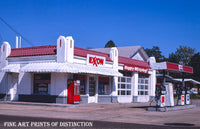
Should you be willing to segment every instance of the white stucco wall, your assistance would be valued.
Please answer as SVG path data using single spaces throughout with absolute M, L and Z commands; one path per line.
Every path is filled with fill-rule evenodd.
M 18 88 L 19 92 L 17 93 L 22 94 L 30 94 L 28 95 L 32 94 L 32 84 L 33 86 L 32 78 L 33 78 L 31 73 L 24 73 L 20 72 L 18 78 L 19 76 Z
M 63 96 L 67 96 L 67 81 L 68 79 L 72 79 L 73 74 L 72 76 L 72 74 L 62 73 L 51 73 L 51 82 L 50 95 L 56 95 Z
M 5 94 L 6 91 L 5 86 L 5 79 L 6 81 L 5 77 L 6 79 L 6 74 L 4 72 L 0 72 L 0 94 Z
M 136 59 L 139 60 L 144 61 L 144 60 L 140 54 L 138 52 L 136 55 L 132 57 L 132 59 Z
M 132 95 L 134 96 L 138 96 L 138 73 L 136 72 L 132 74 L 132 81 L 131 79 L 132 83 Z

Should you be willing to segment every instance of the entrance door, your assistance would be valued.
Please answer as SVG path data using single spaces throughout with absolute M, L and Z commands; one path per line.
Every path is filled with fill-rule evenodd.
M 91 76 L 90 78 L 89 76 L 89 94 L 88 103 L 95 103 L 96 101 L 96 95 L 95 97 L 96 89 L 96 81 L 95 77 Z

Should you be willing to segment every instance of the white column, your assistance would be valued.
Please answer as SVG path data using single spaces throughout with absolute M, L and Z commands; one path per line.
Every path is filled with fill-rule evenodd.
M 73 63 L 74 55 L 74 41 L 72 37 L 73 36 L 67 36 L 66 39 L 66 48 L 68 48 L 64 51 L 66 51 L 66 61 L 72 63 Z
M 113 77 L 113 83 L 112 92 L 112 96 L 117 96 L 118 95 L 117 91 L 118 93 L 118 77 Z
M 135 102 L 138 100 L 136 100 L 138 96 L 138 74 L 136 71 L 134 74 L 133 72 L 132 79 L 132 89 L 133 101 Z
M 86 75 L 86 95 L 89 96 L 89 75 Z
M 108 87 L 109 91 L 109 95 L 112 94 L 112 80 L 111 82 L 112 77 L 109 77 L 109 89 Z
M 62 62 L 60 63 L 66 62 L 66 57 L 67 59 L 66 55 L 67 47 L 67 43 L 65 42 L 67 42 L 65 37 L 63 36 L 59 36 L 59 38 L 57 40 L 57 62 Z
M 98 103 L 98 88 L 99 82 L 98 84 L 99 80 L 99 78 L 100 77 L 96 76 L 95 75 L 96 81 L 95 94 L 95 98 L 96 98 L 95 102 Z
M 8 63 L 7 58 L 10 54 L 11 52 L 11 47 L 9 43 L 7 42 L 3 42 L 3 43 L 0 48 L 1 49 L 0 52 L 0 68 L 1 68 L 5 67 Z
M 152 74 L 150 76 L 150 91 L 149 95 L 152 97 L 155 96 L 155 91 L 156 87 L 155 89 L 156 85 L 156 70 L 152 70 Z
M 150 86 L 149 95 L 151 99 L 155 97 L 156 83 L 156 70 L 151 70 L 152 72 L 150 76 L 150 84 L 149 88 Z M 148 60 L 149 65 L 152 67 L 153 67 L 156 62 L 156 61 L 155 57 L 150 57 Z

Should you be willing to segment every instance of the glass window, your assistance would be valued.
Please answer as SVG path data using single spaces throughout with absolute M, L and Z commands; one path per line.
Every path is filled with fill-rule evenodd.
M 51 80 L 51 74 L 34 74 L 34 83 L 33 92 L 34 94 L 43 95 L 48 95 L 49 88 L 48 90 Z
M 121 95 L 121 91 L 118 90 L 118 95 Z
M 121 78 L 121 82 L 125 82 L 125 78 Z
M 139 77 L 138 82 L 140 85 L 141 83 L 141 79 Z
M 80 80 L 80 94 L 83 95 L 84 95 L 86 91 L 86 87 L 85 89 L 86 85 L 85 82 L 86 84 L 86 76 L 84 75 L 78 75 L 78 80 Z
M 127 89 L 131 89 L 131 84 L 127 84 Z
M 139 74 L 138 83 L 138 95 L 148 95 L 148 92 L 149 88 L 148 90 L 149 84 L 149 76 L 145 74 Z
M 121 84 L 121 89 L 125 89 L 125 84 Z
M 127 95 L 131 95 L 131 91 L 127 91 Z
M 118 78 L 118 82 L 121 82 L 121 78 L 119 76 Z
M 121 89 L 120 83 L 119 85 L 118 83 L 118 88 Z
M 127 77 L 125 76 L 123 77 L 119 77 L 118 84 L 118 95 L 131 95 L 131 77 Z
M 125 90 L 122 90 L 121 93 L 121 95 L 126 95 L 125 92 Z
M 127 78 L 127 82 L 130 83 L 131 83 L 131 78 Z
M 108 77 L 99 77 L 99 81 L 98 94 L 101 95 L 109 95 L 110 93 L 109 79 Z M 120 86 L 119 84 L 118 87 Z
M 95 94 L 95 90 L 96 84 L 95 86 L 96 81 L 95 81 L 94 77 L 89 77 L 89 96 L 94 96 Z
M 145 80 L 145 84 L 148 84 L 148 80 Z

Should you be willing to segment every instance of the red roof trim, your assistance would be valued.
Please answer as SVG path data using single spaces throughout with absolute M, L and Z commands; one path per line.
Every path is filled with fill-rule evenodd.
M 50 45 L 48 46 L 39 46 L 35 47 L 19 48 L 15 48 L 11 50 L 11 53 L 9 57 L 16 57 L 33 56 L 51 55 L 55 55 L 56 53 L 57 46 L 55 45 Z M 106 58 L 106 62 L 107 61 L 113 62 L 112 61 L 109 56 L 109 54 L 104 53 L 95 51 L 93 50 L 83 49 L 85 48 L 74 47 L 74 56 L 87 57 L 87 54 L 95 55 L 104 57 Z M 118 58 L 119 64 L 123 64 L 129 66 L 137 67 L 146 69 L 150 69 L 150 67 L 147 62 L 138 60 L 119 56 L 119 60 Z
M 123 64 L 129 66 L 138 67 L 146 69 L 150 69 L 150 67 L 148 63 L 147 62 L 134 59 L 123 57 L 119 56 L 118 58 L 119 62 L 118 60 L 119 64 Z
M 19 48 L 15 48 L 11 50 L 11 53 L 9 57 L 18 57 L 31 56 L 35 56 L 50 55 L 54 55 L 56 54 L 55 51 L 57 48 L 57 46 L 55 45 L 51 45 L 47 46 L 41 46 L 33 47 Z M 109 56 L 109 54 L 98 52 L 91 50 L 86 49 L 77 47 L 74 47 L 74 55 L 77 56 L 83 57 L 87 57 L 87 54 L 90 54 L 99 56 L 106 57 L 106 61 L 108 61 L 112 62 L 112 61 Z
M 87 57 L 87 53 L 88 54 L 99 56 L 106 57 L 106 61 L 108 61 L 112 62 L 112 61 L 109 56 L 109 54 L 104 53 L 95 51 L 93 50 L 83 49 L 85 48 L 74 47 L 74 55 L 77 56 L 83 57 Z
M 30 56 L 34 56 L 49 55 L 55 55 L 56 45 L 50 45 L 46 46 L 41 46 L 33 47 L 19 48 L 15 48 L 11 50 L 11 53 L 9 57 L 19 57 Z

